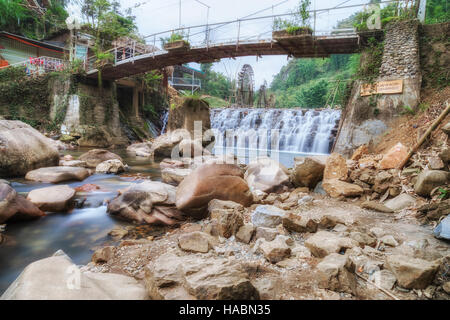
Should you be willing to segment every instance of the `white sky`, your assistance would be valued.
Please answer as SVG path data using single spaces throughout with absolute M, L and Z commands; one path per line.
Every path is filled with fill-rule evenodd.
M 140 35 L 147 35 L 168 30 L 179 27 L 179 0 L 120 0 L 123 9 L 140 5 L 133 9 Z M 252 14 L 263 9 L 269 9 L 253 16 L 254 17 L 286 13 L 293 9 L 298 4 L 299 0 L 199 0 L 211 7 L 209 11 L 209 23 L 235 20 Z M 266 80 L 270 84 L 274 76 L 287 62 L 287 56 L 265 56 L 257 61 L 256 57 L 245 57 L 234 59 L 224 59 L 214 65 L 213 69 L 222 73 L 229 77 L 234 78 L 243 64 L 248 63 L 252 65 L 255 75 L 256 89 Z M 207 8 L 194 0 L 181 0 L 181 25 L 185 27 L 206 24 L 207 20 Z M 340 20 L 361 9 L 357 7 L 331 11 L 320 14 L 317 19 L 316 29 L 325 31 L 331 29 Z M 340 5 L 345 6 L 366 3 L 370 0 L 312 0 L 311 9 L 317 9 L 332 8 Z M 241 25 L 242 33 L 254 34 L 259 31 L 271 31 L 271 20 L 266 20 L 263 25 Z M 237 24 L 216 36 L 224 37 L 225 33 L 229 37 L 236 37 Z M 69 10 L 69 14 L 80 14 L 75 10 Z M 272 10 L 271 6 L 283 3 Z M 197 64 L 191 65 L 198 68 Z

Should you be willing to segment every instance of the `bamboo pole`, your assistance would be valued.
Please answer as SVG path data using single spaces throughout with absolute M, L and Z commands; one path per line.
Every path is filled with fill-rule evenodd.
M 397 169 L 401 170 L 406 164 L 412 156 L 420 147 L 424 142 L 430 135 L 438 126 L 442 121 L 450 112 L 450 106 L 447 100 L 446 103 L 446 107 L 442 113 L 441 114 L 428 129 L 422 136 L 419 141 L 410 151 L 404 160 L 398 165 Z

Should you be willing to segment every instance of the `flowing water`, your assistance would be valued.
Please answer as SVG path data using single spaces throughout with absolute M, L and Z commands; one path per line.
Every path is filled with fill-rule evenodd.
M 128 223 L 114 219 L 106 213 L 105 200 L 115 198 L 118 190 L 126 187 L 133 183 L 141 182 L 145 176 L 155 180 L 161 180 L 159 161 L 152 162 L 147 159 L 128 155 L 125 150 L 110 150 L 120 155 L 129 167 L 129 171 L 121 176 L 101 174 L 95 174 L 80 182 L 64 183 L 74 187 L 90 184 L 98 185 L 100 189 L 93 192 L 85 193 L 78 192 L 76 198 L 80 200 L 86 199 L 82 209 L 74 209 L 68 213 L 50 213 L 42 219 L 26 222 L 7 224 L 6 231 L 7 243 L 0 246 L 0 294 L 7 288 L 27 265 L 37 260 L 48 257 L 61 248 L 78 264 L 85 264 L 89 262 L 95 248 L 107 244 L 114 244 L 106 234 L 117 225 L 129 225 Z M 332 110 L 317 111 L 312 110 L 255 109 L 214 109 L 211 115 L 212 128 L 216 131 L 216 140 L 215 153 L 234 152 L 246 164 L 251 156 L 277 156 L 279 161 L 288 167 L 292 166 L 294 156 L 313 153 L 328 153 L 334 140 L 332 132 L 335 128 L 340 115 L 340 111 Z M 49 186 L 48 184 L 30 182 L 23 179 L 12 179 L 12 187 L 24 196 L 33 189 Z M 275 145 L 267 143 L 275 133 L 278 129 L 279 139 Z M 89 150 L 87 149 L 65 152 L 76 157 Z M 234 130 L 231 138 L 225 139 L 226 130 Z
M 50 256 L 55 252 L 60 249 L 67 253 L 77 264 L 85 264 L 90 261 L 93 251 L 96 247 L 107 244 L 112 244 L 111 239 L 106 234 L 117 225 L 131 225 L 113 218 L 106 213 L 105 199 L 111 199 L 117 195 L 117 190 L 122 189 L 133 183 L 141 182 L 140 176 L 146 176 L 154 180 L 160 180 L 161 178 L 158 162 L 150 162 L 146 158 L 131 157 L 123 150 L 112 150 L 123 158 L 130 168 L 126 174 L 121 176 L 102 174 L 95 174 L 80 182 L 60 183 L 67 184 L 73 188 L 87 184 L 94 184 L 100 187 L 98 191 L 84 193 L 78 192 L 76 196 L 77 201 L 86 198 L 83 208 L 79 209 L 75 208 L 69 213 L 50 213 L 44 218 L 32 221 L 7 224 L 6 229 L 7 243 L 0 246 L 0 294 L 7 288 L 28 264 L 40 259 Z M 52 184 L 36 183 L 21 179 L 12 179 L 12 186 L 16 191 L 24 195 L 33 189 L 45 187 Z M 87 151 L 87 149 L 66 152 L 76 157 Z M 136 178 L 137 173 L 141 174 Z

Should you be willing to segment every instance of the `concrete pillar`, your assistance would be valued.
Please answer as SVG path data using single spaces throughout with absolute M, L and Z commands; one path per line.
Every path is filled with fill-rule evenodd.
M 139 91 L 137 87 L 133 87 L 133 93 L 132 110 L 132 115 L 136 117 L 137 118 L 139 118 Z

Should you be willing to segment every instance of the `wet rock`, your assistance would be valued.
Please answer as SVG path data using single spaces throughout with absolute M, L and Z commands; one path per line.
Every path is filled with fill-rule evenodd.
M 86 163 L 88 168 L 95 168 L 101 163 L 108 160 L 112 160 L 116 159 L 122 162 L 123 162 L 122 158 L 116 154 L 113 153 L 107 150 L 101 149 L 93 149 L 83 154 L 79 157 L 79 160 L 87 162 Z
M 322 258 L 332 253 L 338 253 L 344 250 L 352 248 L 359 245 L 357 242 L 349 238 L 339 236 L 333 233 L 326 231 L 320 231 L 309 237 L 305 242 L 305 246 L 310 250 L 313 255 L 317 257 Z
M 151 146 L 152 146 L 151 142 L 146 141 L 148 142 L 136 143 L 135 143 L 127 147 L 126 151 L 131 154 L 140 157 L 150 157 L 151 155 Z
M 180 235 L 178 239 L 178 244 L 181 249 L 185 251 L 207 253 L 211 247 L 208 234 L 201 232 L 197 231 Z
M 124 238 L 124 237 L 128 235 L 129 231 L 127 229 L 119 227 L 117 227 L 113 229 L 107 234 L 110 236 L 115 240 L 119 240 Z
M 406 193 L 403 193 L 394 198 L 390 199 L 383 204 L 394 211 L 399 211 L 406 208 L 413 206 L 416 204 L 416 199 L 412 196 Z
M 84 168 L 74 167 L 46 167 L 31 171 L 26 174 L 25 179 L 35 181 L 50 183 L 58 183 L 68 181 L 82 181 L 87 178 L 89 174 L 88 170 Z
M 304 187 L 313 188 L 323 179 L 323 175 L 325 167 L 325 164 L 320 160 L 313 157 L 296 157 L 292 174 L 291 179 L 295 186 L 300 187 Z
M 433 280 L 435 275 L 439 268 L 439 263 L 435 262 L 432 262 L 403 255 L 391 255 L 387 257 L 386 262 L 387 267 L 395 276 L 399 285 L 404 288 L 409 289 L 425 289 Z
M 267 193 L 273 191 L 289 182 L 289 173 L 287 169 L 282 165 L 274 160 L 267 158 L 260 158 L 250 163 L 249 164 L 245 173 L 244 177 L 251 191 L 259 190 Z
M 212 153 L 208 150 L 203 148 L 202 142 L 198 140 L 187 139 L 183 139 L 178 145 L 177 147 L 179 151 L 179 155 L 182 157 L 193 158 L 200 157 L 204 155 L 208 156 Z
M 96 250 L 92 256 L 92 262 L 96 263 L 97 264 L 107 263 L 109 260 L 113 258 L 114 254 L 114 247 L 110 246 L 106 246 L 108 247 L 99 248 L 101 249 Z
M 28 265 L 15 281 L 10 286 L 0 298 L 2 300 L 142 300 L 147 299 L 147 294 L 144 286 L 134 279 L 134 278 L 118 274 L 108 273 L 97 273 L 81 271 L 64 253 L 59 252 L 51 257 L 37 261 Z
M 362 209 L 363 208 L 381 212 L 389 213 L 393 213 L 394 211 L 394 210 L 381 203 L 374 201 L 366 201 L 361 204 Z
M 146 181 L 138 184 L 135 184 L 123 191 L 123 193 L 110 201 L 107 207 L 107 211 L 112 215 L 128 221 L 133 221 L 141 223 L 154 224 L 173 225 L 185 219 L 181 213 L 174 208 L 175 200 L 176 188 L 170 185 L 154 181 Z
M 189 255 L 185 256 L 178 256 L 171 251 L 160 256 L 149 264 L 146 269 L 145 283 L 151 299 L 179 300 L 180 299 L 186 300 L 197 299 L 219 300 L 240 299 L 250 300 L 259 299 L 259 293 L 250 281 L 247 274 L 241 264 L 234 260 L 215 256 L 205 257 Z
M 235 236 L 238 241 L 248 244 L 251 240 L 255 232 L 255 228 L 252 223 L 247 223 L 243 225 L 239 228 L 239 229 Z
M 277 226 L 282 223 L 282 219 L 285 213 L 285 211 L 274 206 L 268 205 L 258 205 L 252 213 L 251 218 L 253 225 L 260 227 L 266 227 L 273 228 Z
M 216 229 L 219 235 L 225 238 L 228 238 L 235 234 L 239 229 L 239 228 L 243 226 L 243 219 L 242 215 L 239 211 L 231 209 L 215 209 L 211 211 L 211 220 L 216 220 Z
M 37 206 L 20 195 L 11 187 L 9 185 L 0 183 L 0 224 L 6 222 L 18 221 L 36 219 L 46 215 L 40 210 Z
M 356 293 L 356 280 L 355 275 L 350 272 L 346 269 L 346 265 L 349 258 L 345 255 L 341 255 L 337 253 L 331 253 L 322 260 L 317 266 L 319 281 L 319 287 L 339 292 L 344 292 L 352 294 Z
M 396 278 L 394 274 L 388 270 L 378 270 L 373 273 L 369 276 L 369 280 L 385 290 L 392 290 L 396 282 Z
M 96 166 L 96 173 L 117 174 L 126 171 L 126 167 L 125 166 L 120 160 L 116 159 L 111 159 L 113 160 L 107 160 L 103 162 L 102 162 Z
M 286 242 L 287 241 L 286 237 L 282 235 L 278 235 L 275 239 L 271 241 L 267 241 L 264 239 L 257 240 L 260 241 L 259 246 L 257 251 L 261 252 L 270 263 L 276 263 L 284 259 L 289 257 L 291 253 L 291 249 Z
M 52 140 L 46 137 L 30 126 L 20 121 L 0 120 L 0 177 L 24 176 L 29 171 L 42 167 L 51 166 L 57 166 L 59 162 L 59 154 L 57 148 L 53 145 Z
M 283 217 L 282 221 L 283 227 L 290 231 L 298 232 L 301 233 L 308 232 L 312 232 L 312 233 L 317 231 L 318 223 L 318 222 L 311 218 L 307 217 L 303 217 L 297 214 L 293 213 L 288 213 Z
M 190 134 L 188 130 L 182 129 L 176 129 L 176 130 L 169 132 L 159 136 L 154 140 L 151 148 L 151 152 L 154 156 L 161 157 L 171 157 L 173 151 L 175 155 L 179 154 L 179 149 L 174 150 L 174 148 L 184 139 L 190 139 Z
M 35 189 L 29 192 L 27 199 L 37 206 L 40 210 L 44 211 L 53 212 L 62 212 L 67 211 L 71 207 L 73 198 L 74 198 L 76 191 L 72 188 L 67 185 L 59 185 L 50 187 Z
M 244 206 L 249 206 L 253 201 L 253 197 L 246 182 L 245 181 L 241 170 L 237 165 L 223 164 L 204 164 L 196 169 L 181 182 L 177 189 L 176 196 L 176 205 L 178 209 L 183 211 L 196 218 L 201 218 L 205 216 L 206 210 L 209 202 L 214 199 L 225 200 L 230 200 L 239 203 Z
M 426 197 L 430 196 L 431 191 L 435 188 L 439 186 L 443 186 L 450 183 L 450 173 L 444 171 L 434 170 L 426 170 L 419 174 L 417 181 L 414 186 L 415 192 L 420 195 Z
M 62 160 L 59 162 L 59 166 L 75 167 L 79 167 L 83 168 L 87 167 L 87 165 L 85 161 L 77 160 L 72 160 L 68 161 L 66 160 Z
M 380 169 L 393 169 L 397 167 L 407 156 L 408 154 L 408 150 L 405 146 L 400 143 L 398 143 L 390 149 L 388 151 L 383 157 L 379 164 Z
M 450 216 L 448 216 L 442 220 L 436 227 L 433 232 L 435 237 L 439 239 L 443 239 L 450 240 Z
M 187 159 L 175 160 L 177 159 L 166 159 L 168 158 L 164 159 L 160 162 L 160 167 L 161 169 L 168 168 L 184 168 L 188 167 L 191 163 L 192 159 L 188 159 L 190 161 L 186 161 Z
M 348 170 L 346 160 L 340 154 L 336 153 L 332 153 L 327 159 L 324 171 L 323 179 L 326 180 L 334 179 L 341 180 L 346 180 L 348 177 Z
M 162 181 L 169 184 L 178 185 L 184 180 L 184 178 L 188 176 L 192 171 L 191 169 L 181 168 L 165 168 L 161 170 Z
M 324 180 L 322 184 L 323 189 L 327 192 L 327 194 L 334 198 L 337 198 L 341 196 L 348 197 L 352 197 L 361 195 L 364 191 L 360 186 L 335 179 L 329 180 Z

